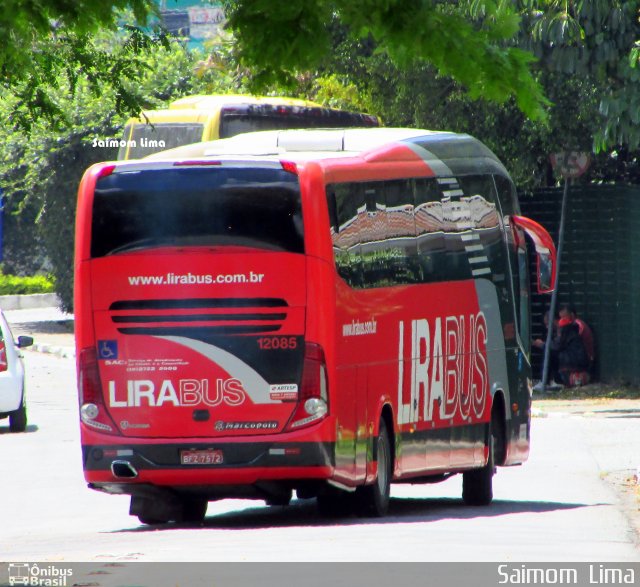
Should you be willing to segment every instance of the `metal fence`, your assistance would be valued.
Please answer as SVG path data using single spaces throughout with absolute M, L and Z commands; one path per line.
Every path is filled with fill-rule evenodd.
M 558 304 L 567 303 L 574 305 L 578 314 L 593 328 L 596 344 L 596 374 L 602 382 L 640 384 L 640 239 L 635 238 L 640 226 L 640 186 L 591 185 L 572 187 L 569 192 L 563 257 L 561 261 Z M 541 223 L 557 242 L 562 194 L 562 188 L 537 190 L 532 194 L 520 194 L 522 213 Z M 543 315 L 550 303 L 550 295 L 533 294 L 532 299 L 532 336 L 543 338 Z M 534 353 L 534 372 L 540 373 L 541 355 Z

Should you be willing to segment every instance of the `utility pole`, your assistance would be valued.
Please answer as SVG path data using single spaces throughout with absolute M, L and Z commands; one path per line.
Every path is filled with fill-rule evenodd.
M 580 176 L 588 169 L 590 158 L 588 153 L 572 152 L 563 152 L 551 155 L 551 163 L 554 169 L 564 177 L 564 187 L 561 208 L 560 222 L 558 236 L 556 263 L 557 267 L 549 312 L 548 327 L 545 346 L 542 379 L 542 392 L 546 391 L 547 386 L 550 355 L 553 336 L 553 324 L 556 311 L 559 285 L 561 260 L 564 243 L 566 212 L 571 180 Z

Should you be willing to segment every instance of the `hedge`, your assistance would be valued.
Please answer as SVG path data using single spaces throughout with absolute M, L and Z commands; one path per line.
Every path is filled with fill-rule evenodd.
M 6 275 L 0 272 L 0 295 L 16 295 L 27 294 L 50 293 L 55 292 L 55 284 L 52 279 L 44 276 L 32 276 L 24 277 L 12 275 Z

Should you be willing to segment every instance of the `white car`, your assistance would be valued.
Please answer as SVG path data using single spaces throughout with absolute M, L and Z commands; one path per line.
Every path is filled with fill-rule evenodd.
M 4 315 L 0 310 L 0 419 L 9 417 L 9 427 L 11 432 L 24 432 L 27 425 L 27 411 L 24 380 L 24 367 L 18 349 L 33 345 L 33 337 L 20 335 L 16 342 Z

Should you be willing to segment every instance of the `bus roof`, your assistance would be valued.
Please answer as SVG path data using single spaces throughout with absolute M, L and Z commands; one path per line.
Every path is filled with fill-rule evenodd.
M 305 106 L 310 107 L 322 107 L 321 105 L 310 101 L 299 99 L 280 97 L 266 97 L 247 95 L 230 94 L 226 95 L 198 95 L 186 97 L 176 100 L 169 105 L 169 109 L 173 110 L 182 109 L 189 109 L 206 110 L 213 109 L 228 105 L 252 104 Z
M 509 177 L 508 172 L 494 153 L 482 143 L 469 135 L 442 131 L 402 128 L 351 128 L 347 129 L 324 129 L 265 131 L 242 134 L 226 139 L 189 145 L 154 154 L 142 160 L 171 161 L 198 158 L 237 158 L 280 159 L 284 157 L 290 161 L 299 162 L 350 157 L 358 157 L 377 162 L 402 160 L 402 153 L 417 155 L 426 161 L 438 176 L 496 173 Z M 409 147 L 409 151 L 393 147 Z
M 284 97 L 264 97 L 247 95 L 229 94 L 227 95 L 199 95 L 185 97 L 170 103 L 168 107 L 150 110 L 144 110 L 139 117 L 133 117 L 128 120 L 128 124 L 137 123 L 189 122 L 204 123 L 223 109 L 228 112 L 240 113 L 261 111 L 268 114 L 273 108 L 286 107 L 294 110 L 317 109 L 325 113 L 333 113 L 348 112 L 324 106 L 311 101 Z M 350 114 L 357 114 L 378 124 L 377 117 L 371 115 L 356 113 Z M 371 124 L 363 124 L 363 126 L 371 126 Z
M 231 94 L 227 95 L 198 95 L 185 97 L 171 102 L 168 107 L 143 111 L 140 116 L 129 119 L 128 123 L 136 122 L 141 123 L 146 123 L 147 119 L 152 122 L 203 122 L 220 108 L 238 106 L 289 106 L 323 108 L 320 104 L 305 100 L 281 97 L 263 97 L 247 95 Z

